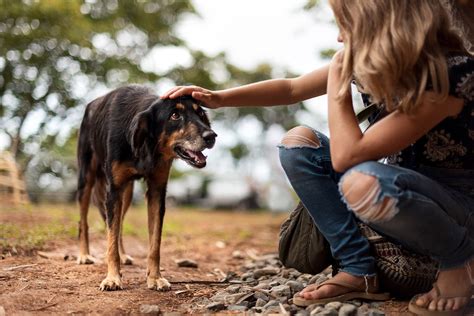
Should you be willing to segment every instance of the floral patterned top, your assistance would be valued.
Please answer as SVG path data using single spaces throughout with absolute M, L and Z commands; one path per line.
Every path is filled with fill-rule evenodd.
M 455 117 L 450 117 L 446 118 L 413 144 L 404 149 L 400 152 L 387 158 L 387 163 L 401 166 L 412 169 L 417 169 L 421 167 L 474 170 L 474 56 L 468 55 L 452 54 L 447 57 L 449 79 L 450 83 L 450 89 L 449 94 L 456 97 L 464 100 L 464 105 L 460 113 Z M 379 113 L 374 113 L 369 120 L 372 123 L 384 116 L 381 110 Z M 370 105 L 369 96 L 363 95 L 363 99 L 366 106 Z

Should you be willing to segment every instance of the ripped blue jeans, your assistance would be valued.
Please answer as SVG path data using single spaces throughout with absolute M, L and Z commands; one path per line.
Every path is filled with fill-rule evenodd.
M 342 174 L 334 171 L 331 162 L 328 137 L 314 130 L 320 143 L 294 146 L 280 145 L 280 161 L 293 188 L 311 215 L 317 227 L 329 242 L 333 256 L 338 262 L 342 271 L 359 276 L 368 276 L 375 275 L 375 260 L 370 253 L 368 241 L 359 233 L 356 217 L 342 195 L 339 186 L 353 171 L 374 177 L 377 185 L 367 195 L 373 206 L 389 199 L 384 205 L 385 218 L 371 221 L 370 212 L 360 219 L 368 223 L 373 229 L 411 250 L 430 256 L 439 262 L 442 270 L 463 265 L 474 257 L 474 198 L 444 185 L 417 171 L 371 161 L 359 164 Z M 473 181 L 471 173 L 463 179 L 472 186 Z M 464 181 L 457 174 L 456 181 Z

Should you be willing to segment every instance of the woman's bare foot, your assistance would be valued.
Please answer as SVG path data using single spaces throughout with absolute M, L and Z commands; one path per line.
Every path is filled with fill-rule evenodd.
M 434 288 L 429 292 L 422 295 L 414 302 L 420 307 L 427 308 L 428 310 L 449 311 L 456 311 L 462 308 L 469 302 L 471 295 L 471 276 L 474 276 L 474 260 L 470 262 L 470 266 L 456 268 L 448 270 L 440 271 L 436 283 L 438 290 Z M 467 269 L 472 269 L 470 274 Z
M 299 296 L 307 300 L 321 299 L 326 298 L 333 297 L 348 293 L 354 291 L 354 289 L 348 288 L 341 286 L 330 284 L 323 285 L 318 290 L 316 285 L 313 284 L 308 286 L 299 293 Z M 364 292 L 366 291 L 366 287 L 368 284 L 368 292 L 373 293 L 377 292 L 378 288 L 378 284 L 376 284 L 376 277 L 368 277 L 366 282 L 365 277 L 361 276 L 355 276 L 344 272 L 340 272 L 333 277 L 334 281 L 335 280 L 341 281 L 345 283 L 350 284 L 354 286 L 361 291 Z

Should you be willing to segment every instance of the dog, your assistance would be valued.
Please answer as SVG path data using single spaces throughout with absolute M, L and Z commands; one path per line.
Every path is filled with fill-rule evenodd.
M 101 282 L 99 289 L 103 291 L 119 290 L 123 288 L 119 264 L 131 264 L 133 259 L 124 252 L 121 230 L 124 216 L 131 203 L 134 180 L 143 178 L 147 185 L 146 195 L 148 212 L 149 251 L 147 259 L 147 288 L 158 290 L 170 290 L 170 283 L 160 274 L 160 248 L 165 205 L 166 190 L 170 169 L 174 158 L 180 158 L 195 168 L 203 168 L 206 164 L 206 158 L 201 151 L 214 147 L 217 134 L 211 129 L 208 117 L 198 102 L 188 95 L 177 99 L 161 99 L 144 86 L 130 85 L 115 90 L 88 103 L 79 131 L 77 154 L 79 171 L 78 180 L 78 199 L 80 211 L 79 233 L 80 249 L 78 264 L 94 263 L 95 259 L 89 254 L 89 248 L 87 214 L 91 198 L 105 221 L 107 229 L 107 254 L 106 259 L 108 267 L 107 277 Z

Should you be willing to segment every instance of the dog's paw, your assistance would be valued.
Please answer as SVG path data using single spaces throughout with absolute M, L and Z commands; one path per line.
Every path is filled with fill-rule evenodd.
M 120 276 L 112 276 L 114 277 L 107 276 L 101 283 L 99 289 L 102 291 L 109 291 L 122 290 L 123 288 L 122 282 Z
M 98 262 L 98 260 L 92 256 L 88 254 L 80 254 L 77 259 L 77 263 L 80 264 L 93 264 L 97 262 Z
M 150 289 L 160 291 L 167 291 L 171 289 L 171 285 L 165 278 L 161 277 L 148 277 L 147 280 L 147 285 L 148 289 Z
M 134 260 L 131 256 L 125 254 L 121 254 L 120 256 L 121 262 L 124 265 L 132 265 Z

